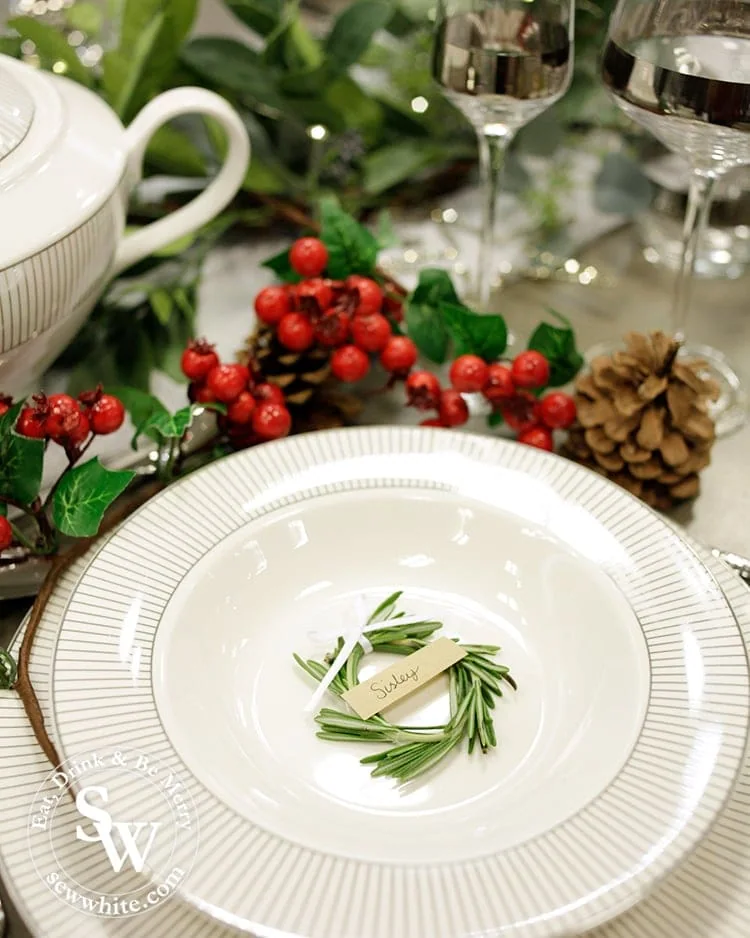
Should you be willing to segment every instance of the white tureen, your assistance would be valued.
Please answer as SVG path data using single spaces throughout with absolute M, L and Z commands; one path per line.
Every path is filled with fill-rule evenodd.
M 220 97 L 203 89 L 187 87 L 169 91 L 152 100 L 125 130 L 113 111 L 92 92 L 70 80 L 46 73 L 0 54 L 0 392 L 19 395 L 31 391 L 46 368 L 69 343 L 93 307 L 107 281 L 143 257 L 202 226 L 221 211 L 237 192 L 246 174 L 250 152 L 248 137 L 239 115 Z M 186 206 L 132 234 L 124 235 L 128 197 L 141 177 L 142 160 L 151 135 L 164 123 L 187 112 L 210 116 L 224 128 L 228 141 L 227 156 L 220 171 L 201 193 Z

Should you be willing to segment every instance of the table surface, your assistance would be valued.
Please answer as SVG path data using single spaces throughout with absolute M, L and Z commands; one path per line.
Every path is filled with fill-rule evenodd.
M 592 264 L 601 272 L 594 285 L 584 286 L 568 283 L 519 281 L 498 294 L 496 305 L 515 334 L 523 339 L 551 306 L 572 320 L 582 350 L 602 341 L 610 340 L 631 329 L 642 331 L 666 327 L 672 273 L 646 263 L 629 227 L 598 239 L 594 245 L 580 254 L 581 263 Z M 672 516 L 702 543 L 750 556 L 750 488 L 747 469 L 750 464 L 750 425 L 715 444 L 713 463 L 703 474 L 702 494 L 693 504 L 676 510 Z M 694 292 L 694 312 L 687 331 L 692 338 L 731 353 L 736 368 L 750 383 L 750 327 L 748 297 L 750 277 L 735 281 L 697 281 Z M 221 251 L 210 260 L 202 292 L 199 331 L 212 336 L 218 318 L 224 322 L 220 351 L 228 354 L 240 344 L 247 329 L 248 296 L 252 295 L 257 268 L 248 262 L 246 246 L 238 245 Z M 0 602 L 0 644 L 7 644 L 29 605 L 27 601 Z M 26 938 L 28 932 L 19 921 L 0 883 L 0 894 L 9 924 L 4 938 Z M 394 402 L 378 415 L 386 419 L 400 419 L 403 412 Z

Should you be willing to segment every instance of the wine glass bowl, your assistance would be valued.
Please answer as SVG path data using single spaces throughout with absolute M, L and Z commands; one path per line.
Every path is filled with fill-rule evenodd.
M 504 154 L 515 133 L 548 108 L 566 92 L 572 78 L 574 2 L 560 0 L 439 0 L 433 58 L 433 74 L 446 97 L 466 116 L 478 133 L 480 165 L 484 195 L 480 248 L 477 258 L 476 298 L 483 310 L 487 306 L 491 289 L 496 213 Z
M 706 226 L 716 182 L 733 169 L 750 164 L 750 2 L 742 0 L 620 0 L 611 20 L 601 67 L 603 81 L 624 113 L 659 139 L 670 150 L 686 159 L 692 172 L 683 233 L 682 254 L 671 308 L 671 328 L 674 335 L 684 341 L 697 249 Z M 746 420 L 746 399 L 738 374 L 721 352 L 708 347 L 685 345 L 682 354 L 703 359 L 721 391 L 714 410 L 718 433 L 723 434 L 740 426 Z

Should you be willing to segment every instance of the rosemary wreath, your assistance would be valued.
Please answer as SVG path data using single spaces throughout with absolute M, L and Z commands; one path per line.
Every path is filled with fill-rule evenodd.
M 498 745 L 492 717 L 497 697 L 502 697 L 504 685 L 518 689 L 508 667 L 493 660 L 501 646 L 458 644 L 467 654 L 448 669 L 450 709 L 450 718 L 447 723 L 437 726 L 405 726 L 392 724 L 379 715 L 366 719 L 332 708 L 322 708 L 314 718 L 320 729 L 316 735 L 322 739 L 341 742 L 390 743 L 390 748 L 363 758 L 360 763 L 374 766 L 371 773 L 375 777 L 390 777 L 402 783 L 412 780 L 435 766 L 466 739 L 469 754 L 477 747 L 485 754 Z M 382 602 L 367 620 L 365 634 L 374 651 L 389 654 L 408 655 L 426 646 L 431 638 L 443 626 L 441 622 L 429 619 L 399 623 L 406 616 L 396 608 L 403 591 L 397 591 Z M 358 643 L 330 684 L 328 690 L 340 697 L 359 683 L 358 672 L 366 651 Z M 341 636 L 334 650 L 325 656 L 322 662 L 293 655 L 297 664 L 316 681 L 323 681 L 344 643 Z

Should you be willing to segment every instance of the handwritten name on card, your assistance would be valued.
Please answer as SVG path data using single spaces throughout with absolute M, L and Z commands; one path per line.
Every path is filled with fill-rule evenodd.
M 396 663 L 385 668 L 370 678 L 345 693 L 342 697 L 362 719 L 368 719 L 392 704 L 402 699 L 420 688 L 464 657 L 466 653 L 458 644 L 447 638 L 440 638 Z

